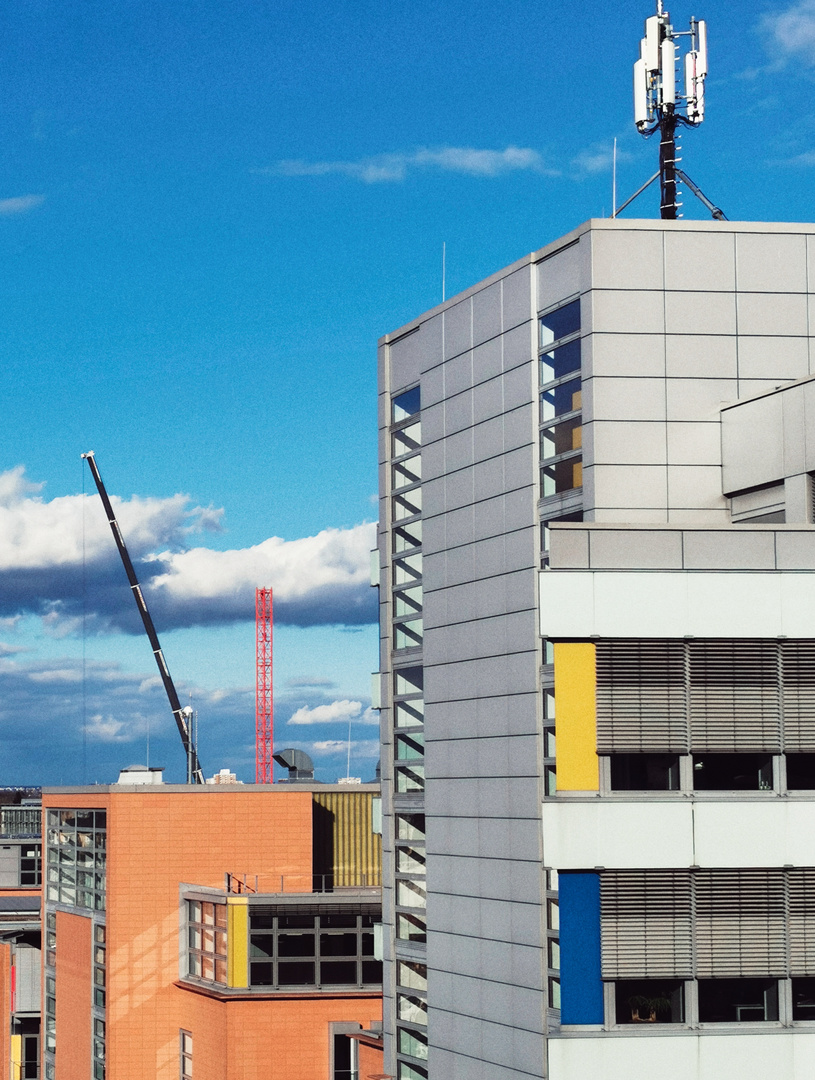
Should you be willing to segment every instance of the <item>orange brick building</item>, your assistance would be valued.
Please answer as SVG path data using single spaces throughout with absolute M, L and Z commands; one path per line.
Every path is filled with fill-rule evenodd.
M 380 917 L 380 846 L 371 821 L 376 785 L 175 786 L 119 785 L 43 790 L 45 850 L 43 1070 L 45 1080 L 144 1080 L 187 1080 L 361 1080 L 382 1069 L 377 1037 L 381 1022 L 381 963 L 374 956 L 374 928 Z

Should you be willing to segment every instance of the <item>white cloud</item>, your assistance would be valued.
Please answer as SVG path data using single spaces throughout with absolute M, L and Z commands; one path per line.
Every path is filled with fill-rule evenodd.
M 378 725 L 380 721 L 379 711 L 369 706 L 358 719 L 357 723 L 369 725 Z
M 105 717 L 101 714 L 96 714 L 83 726 L 84 733 L 89 740 L 110 743 L 117 743 L 130 741 L 134 737 L 125 730 L 126 726 L 123 722 L 115 719 L 109 715 Z
M 791 6 L 780 12 L 764 15 L 761 21 L 761 28 L 769 37 L 770 50 L 782 61 L 790 59 L 798 59 L 809 65 L 815 65 L 815 0 L 803 0 L 803 2 Z
M 7 198 L 0 201 L 0 215 L 5 216 L 11 216 L 25 213 L 41 205 L 45 200 L 45 195 L 30 194 L 22 196 Z
M 191 533 L 221 530 L 222 509 L 193 505 L 187 495 L 177 494 L 167 499 L 110 497 L 154 619 L 161 628 L 220 624 L 253 619 L 256 587 L 271 586 L 275 594 L 275 621 L 300 626 L 323 624 L 366 624 L 376 621 L 375 601 L 368 583 L 369 550 L 375 543 L 375 524 L 364 524 L 348 529 L 327 529 L 314 536 L 289 540 L 272 537 L 253 547 L 221 551 L 189 546 Z M 40 494 L 43 485 L 29 482 L 22 466 L 0 474 L 0 616 L 13 618 L 26 611 L 43 617 L 45 633 L 56 638 L 79 632 L 84 624 L 89 633 L 112 627 L 138 633 L 142 630 L 135 606 L 127 597 L 127 582 L 98 496 L 70 495 L 47 500 Z
M 344 699 L 327 704 L 319 705 L 312 707 L 304 706 L 298 709 L 287 722 L 290 725 L 305 725 L 321 723 L 329 723 L 356 717 L 360 714 L 362 707 L 361 702 Z
M 319 741 L 311 743 L 311 749 L 317 752 L 322 752 L 335 753 L 341 751 L 347 751 L 348 746 L 347 742 L 336 740 L 328 740 L 324 741 Z
M 531 171 L 553 175 L 557 172 L 548 168 L 539 152 L 529 148 L 510 146 L 502 150 L 455 147 L 422 148 L 406 153 L 386 153 L 354 160 L 335 160 L 311 162 L 294 159 L 280 161 L 270 168 L 254 170 L 259 173 L 294 177 L 309 176 L 342 175 L 370 184 L 404 181 L 409 172 L 431 170 L 464 174 L 469 176 L 491 178 L 517 171 Z

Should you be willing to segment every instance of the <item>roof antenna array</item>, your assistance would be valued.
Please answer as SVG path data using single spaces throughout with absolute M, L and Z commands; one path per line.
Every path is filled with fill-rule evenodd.
M 666 220 L 675 220 L 681 216 L 677 180 L 684 181 L 693 194 L 706 206 L 715 220 L 727 220 L 725 215 L 678 166 L 677 127 L 698 127 L 703 122 L 705 109 L 704 90 L 708 67 L 706 23 L 691 16 L 689 31 L 678 32 L 671 26 L 669 13 L 663 10 L 662 0 L 657 0 L 657 14 L 645 20 L 645 35 L 641 41 L 640 58 L 634 63 L 634 118 L 637 129 L 646 139 L 658 132 L 660 137 L 659 170 L 612 214 L 614 218 L 658 178 L 660 182 L 660 217 Z M 684 56 L 684 94 L 677 86 L 678 39 L 688 37 L 690 47 Z

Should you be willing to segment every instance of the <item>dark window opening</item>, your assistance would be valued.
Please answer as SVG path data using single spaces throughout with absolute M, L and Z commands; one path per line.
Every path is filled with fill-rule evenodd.
M 693 756 L 693 786 L 695 790 L 773 790 L 772 764 L 772 756 L 764 754 L 704 754 Z
M 792 978 L 793 1020 L 815 1021 L 815 978 Z
M 393 415 L 393 421 L 398 422 L 412 416 L 420 411 L 420 387 L 417 386 L 396 396 L 392 399 Z
M 541 346 L 545 346 L 558 340 L 563 337 L 580 329 L 580 303 L 578 299 L 545 315 L 540 318 L 540 340 Z
M 700 1022 L 724 1022 L 776 1021 L 778 1017 L 778 982 L 773 979 L 701 979 L 698 983 L 699 1013 Z
M 791 790 L 815 790 L 815 754 L 805 753 L 803 754 L 786 754 L 787 788 Z
M 615 791 L 648 790 L 679 790 L 679 756 L 674 754 L 615 754 L 610 757 L 611 767 L 611 788 Z
M 684 1023 L 684 1001 L 683 982 L 675 980 L 626 980 L 615 983 L 615 1018 L 617 1024 L 668 1023 Z
M 562 377 L 574 371 L 579 371 L 581 364 L 581 343 L 579 338 L 540 355 L 540 384 L 546 384 Z
M 287 963 L 279 962 L 278 967 L 278 985 L 282 986 L 301 985 L 309 985 L 315 983 L 314 963 Z
M 345 1034 L 335 1034 L 333 1038 L 333 1069 L 332 1080 L 356 1080 L 357 1072 L 354 1064 L 353 1041 Z

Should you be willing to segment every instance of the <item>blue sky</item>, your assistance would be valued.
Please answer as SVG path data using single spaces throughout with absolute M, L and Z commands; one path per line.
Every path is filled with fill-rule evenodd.
M 537 7 L 518 2 L 315 3 L 255 0 L 87 0 L 80 5 L 28 0 L 0 12 L 0 359 L 0 784 L 103 782 L 147 753 L 176 780 L 183 774 L 180 748 L 99 502 L 79 454 L 93 448 L 136 560 L 181 697 L 199 709 L 200 753 L 207 774 L 228 765 L 245 781 L 254 778 L 254 586 L 276 589 L 276 744 L 307 748 L 325 781 L 344 775 L 350 718 L 353 775 L 372 777 L 377 757 L 375 716 L 368 707 L 377 640 L 367 568 L 376 490 L 375 342 L 441 299 L 441 248 L 446 243 L 448 297 L 611 206 L 611 145 L 618 138 L 620 199 L 656 170 L 656 145 L 638 137 L 631 119 L 631 67 L 650 5 L 627 3 L 590 9 L 558 0 Z M 674 24 L 684 30 L 692 13 L 709 21 L 710 55 L 706 123 L 684 137 L 684 168 L 731 219 L 813 220 L 815 1 L 732 5 L 708 0 L 703 9 L 670 6 Z M 657 215 L 653 189 L 627 214 Z M 686 217 L 707 215 L 686 196 Z

